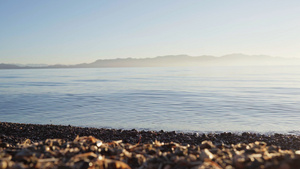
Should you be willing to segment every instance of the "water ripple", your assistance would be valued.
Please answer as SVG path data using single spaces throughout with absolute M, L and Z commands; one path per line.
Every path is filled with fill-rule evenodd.
M 159 69 L 149 68 L 136 68 L 132 69 L 82 69 L 63 72 L 54 70 L 28 71 L 23 72 L 19 70 L 11 71 L 9 75 L 4 75 L 0 70 L 0 77 L 6 81 L 0 82 L 0 121 L 6 121 L 43 124 L 47 123 L 99 127 L 126 128 L 125 129 L 135 128 L 139 129 L 189 131 L 240 131 L 281 132 L 299 134 L 298 128 L 300 119 L 299 115 L 300 89 L 296 86 L 300 86 L 300 74 L 286 73 L 279 74 L 271 73 L 270 68 L 267 73 L 251 74 L 239 69 L 233 77 L 232 70 L 226 72 L 225 68 L 216 70 L 208 69 L 187 69 L 181 70 L 170 68 Z M 210 75 L 209 71 L 214 71 Z

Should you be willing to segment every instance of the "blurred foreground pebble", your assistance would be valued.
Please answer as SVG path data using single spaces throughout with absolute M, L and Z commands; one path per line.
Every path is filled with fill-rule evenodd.
M 35 142 L 27 139 L 21 143 L 13 145 L 1 141 L 0 154 L 0 168 L 14 168 L 18 169 L 25 168 L 69 168 L 82 169 L 86 168 L 111 169 L 128 169 L 132 168 L 147 169 L 230 169 L 234 168 L 239 169 L 254 169 L 258 168 L 265 169 L 300 169 L 300 150 L 283 150 L 279 147 L 272 145 L 268 146 L 265 142 L 243 143 L 229 145 L 223 144 L 214 145 L 211 141 L 204 141 L 198 145 L 192 145 L 184 143 L 181 144 L 173 142 L 165 143 L 157 141 L 150 143 L 139 143 L 133 144 L 127 143 L 123 143 L 122 140 L 108 142 L 104 142 L 92 136 L 78 136 L 72 141 L 68 141 L 61 139 L 47 139 L 43 141 Z

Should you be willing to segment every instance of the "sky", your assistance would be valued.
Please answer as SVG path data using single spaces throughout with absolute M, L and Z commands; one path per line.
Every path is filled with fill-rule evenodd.
M 37 64 L 68 64 L 89 63 L 98 59 L 133 58 L 146 58 L 159 56 L 185 54 L 193 56 L 209 55 L 218 56 L 235 53 L 241 53 L 253 55 L 265 55 L 285 57 L 300 57 L 300 0 L 149 0 L 89 0 L 85 1 L 79 0 L 53 0 L 49 1 L 33 0 L 28 1 L 20 0 L 0 0 L 0 63 Z

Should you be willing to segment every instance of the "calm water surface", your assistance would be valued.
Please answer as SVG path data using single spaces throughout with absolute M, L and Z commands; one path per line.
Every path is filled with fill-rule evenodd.
M 300 67 L 278 67 L 214 67 L 192 68 L 116 68 L 82 69 L 60 69 L 0 70 L 0 121 L 27 123 L 50 124 L 56 124 L 131 129 L 161 130 L 195 132 L 237 131 L 276 132 L 300 134 Z

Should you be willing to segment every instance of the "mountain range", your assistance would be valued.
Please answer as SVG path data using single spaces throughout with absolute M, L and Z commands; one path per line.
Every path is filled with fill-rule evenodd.
M 275 65 L 300 65 L 300 58 L 287 58 L 275 57 L 264 55 L 255 55 L 235 54 L 231 54 L 218 57 L 207 55 L 198 56 L 178 55 L 174 55 L 160 56 L 153 58 L 140 58 L 142 59 L 133 58 L 97 60 L 91 63 L 85 63 L 73 65 L 46 65 L 44 64 L 36 65 L 37 64 L 29 65 L 10 64 L 0 63 L 0 69 L 34 69 L 57 68 L 97 68 L 120 67 L 163 67 L 186 66 L 252 66 Z

